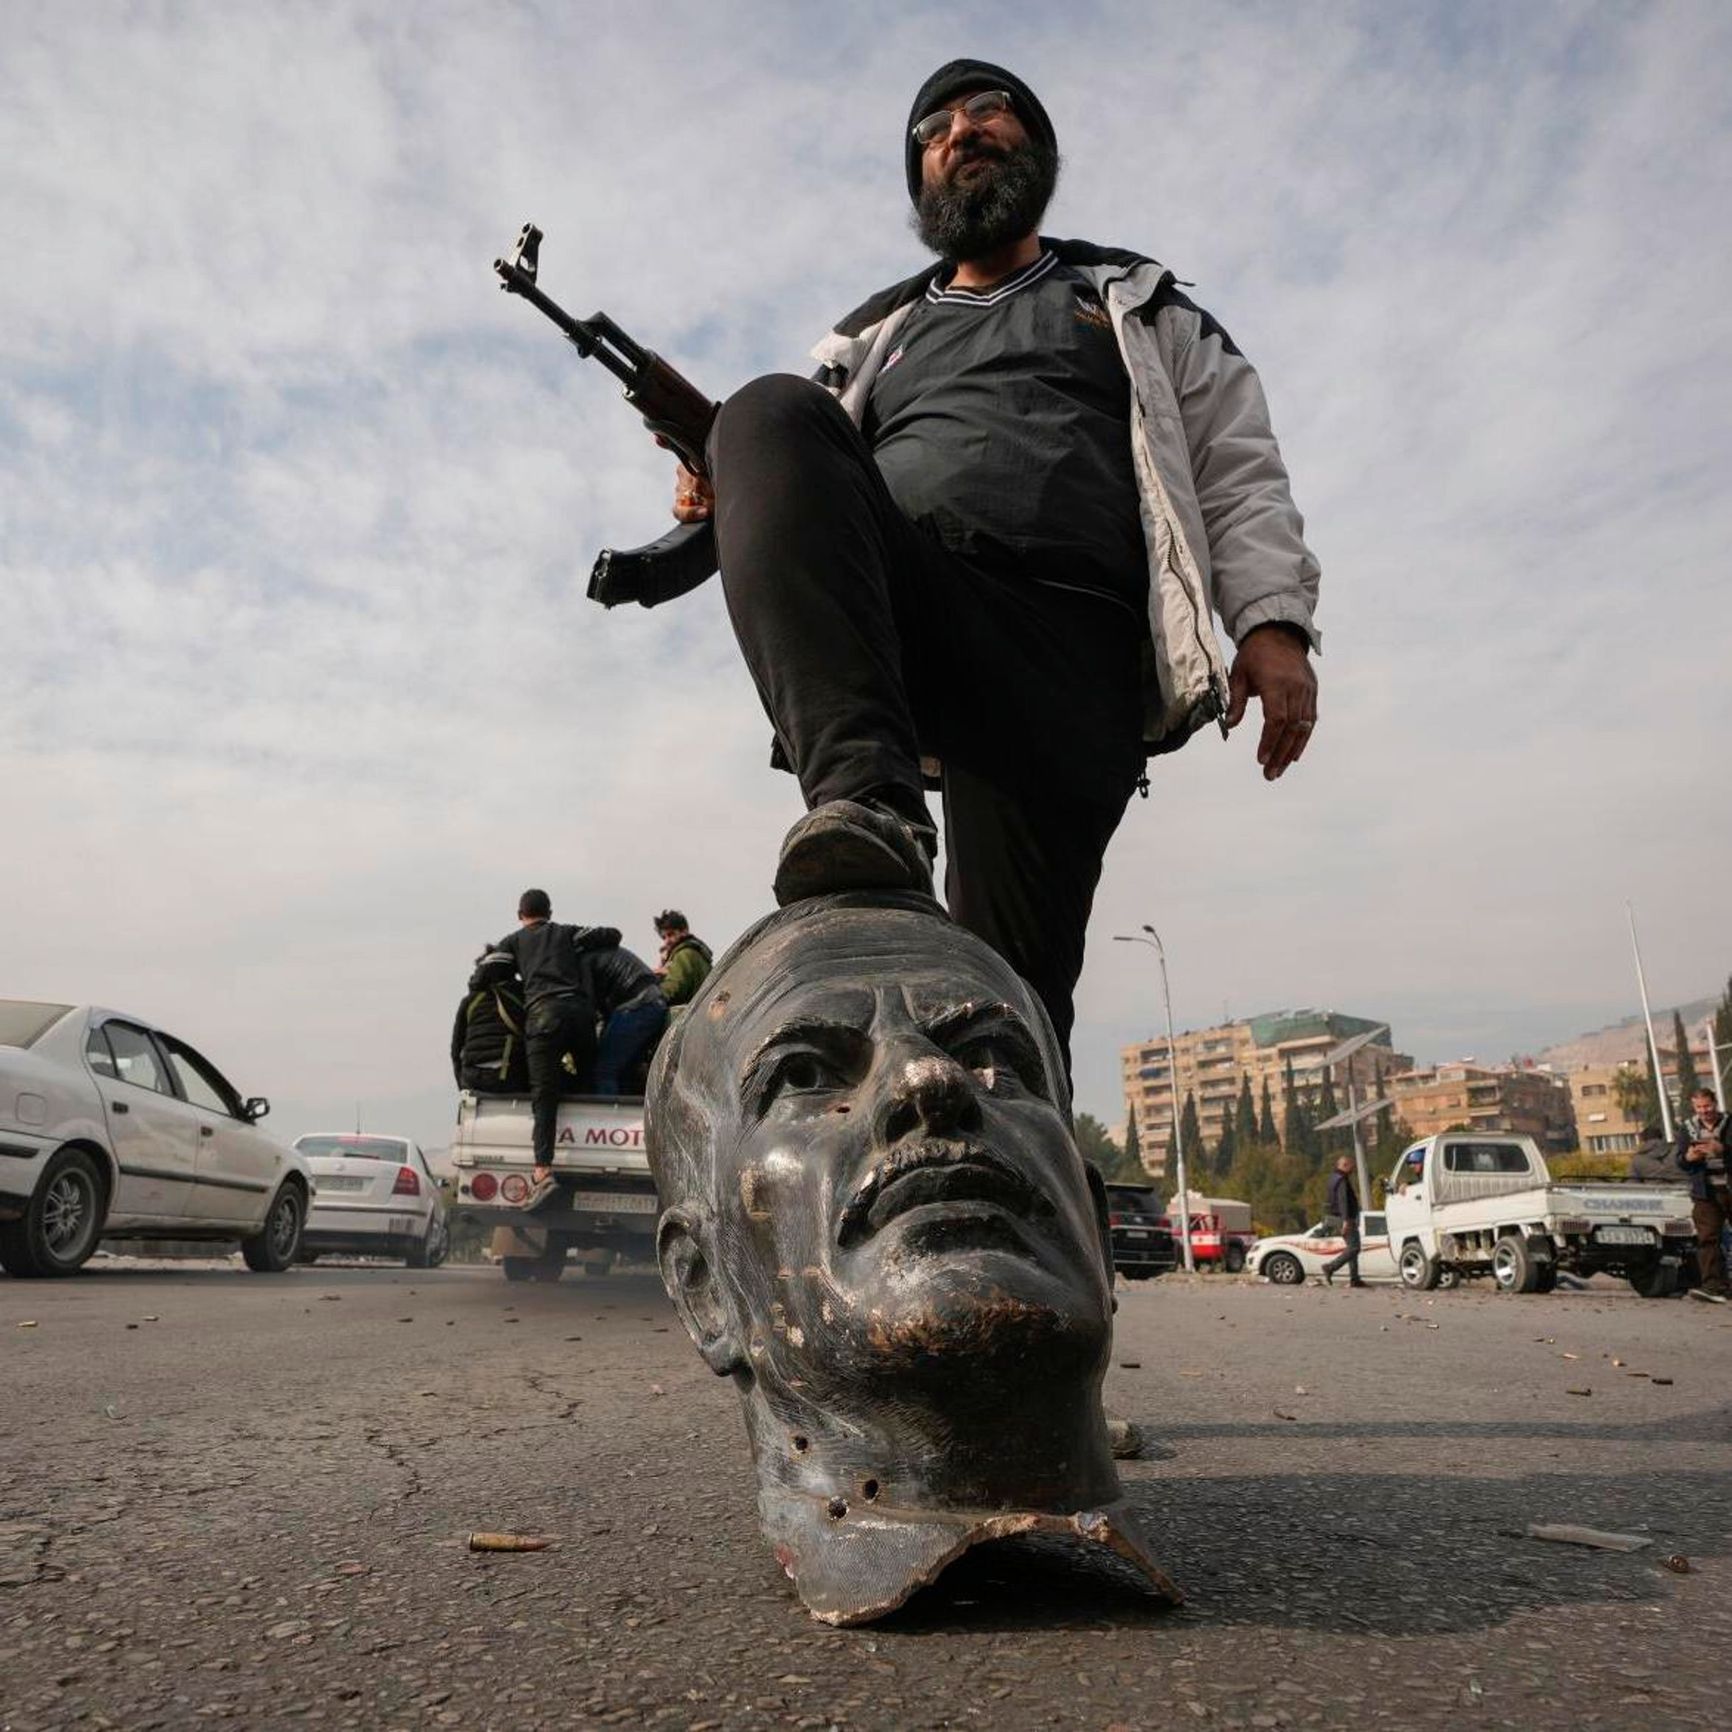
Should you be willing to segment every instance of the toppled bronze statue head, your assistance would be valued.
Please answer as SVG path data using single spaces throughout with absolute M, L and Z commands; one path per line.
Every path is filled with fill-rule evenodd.
M 722 960 L 662 1048 L 649 1083 L 645 1138 L 662 1205 L 657 1249 L 665 1286 L 706 1362 L 740 1386 L 759 1482 L 762 1525 L 813 1616 L 842 1625 L 885 1615 L 974 1543 L 1027 1532 L 1070 1533 L 1109 1546 L 1170 1597 L 1122 1508 L 1099 1399 L 1112 1337 L 1110 1251 L 1098 1181 L 1072 1140 L 1061 1055 L 1038 999 L 1006 963 L 922 896 L 850 894 L 801 901 L 759 922 Z

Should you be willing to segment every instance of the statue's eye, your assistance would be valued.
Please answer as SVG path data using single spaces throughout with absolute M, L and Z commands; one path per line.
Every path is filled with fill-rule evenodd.
M 815 1051 L 804 1049 L 790 1052 L 777 1064 L 772 1080 L 771 1091 L 773 1096 L 811 1094 L 835 1090 L 846 1086 L 846 1080 L 833 1063 Z
M 995 1094 L 1033 1093 L 1044 1098 L 1046 1091 L 1043 1069 L 1038 1054 L 1030 1043 L 1009 1032 L 995 1031 L 974 1036 L 963 1043 L 952 1055 L 969 1070 L 981 1087 Z

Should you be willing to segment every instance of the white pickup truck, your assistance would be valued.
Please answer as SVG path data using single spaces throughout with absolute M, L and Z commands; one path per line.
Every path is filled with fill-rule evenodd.
M 573 1247 L 587 1253 L 586 1267 L 600 1274 L 617 1258 L 652 1261 L 659 1207 L 644 1148 L 642 1099 L 638 1097 L 583 1097 L 563 1100 L 559 1105 L 553 1170 L 561 1190 L 530 1213 L 519 1206 L 530 1190 L 532 1116 L 528 1098 L 462 1093 L 449 1155 L 456 1176 L 452 1218 L 496 1229 L 494 1247 L 507 1280 L 558 1280 Z
M 1560 1269 L 1584 1276 L 1601 1272 L 1623 1277 L 1644 1297 L 1663 1297 L 1677 1291 L 1693 1239 L 1688 1186 L 1627 1181 L 1553 1183 L 1539 1147 L 1527 1136 L 1444 1132 L 1407 1148 L 1389 1181 L 1385 1208 L 1389 1240 L 1403 1285 L 1419 1291 L 1434 1288 L 1447 1269 L 1464 1276 L 1490 1274 L 1502 1292 L 1546 1292 L 1555 1286 Z

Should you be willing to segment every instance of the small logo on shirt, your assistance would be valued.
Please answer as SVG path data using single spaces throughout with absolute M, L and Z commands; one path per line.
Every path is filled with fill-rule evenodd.
M 894 366 L 903 358 L 904 346 L 899 344 L 882 364 L 881 371 L 887 371 Z
M 1100 329 L 1111 330 L 1111 319 L 1102 303 L 1088 291 L 1078 290 L 1076 294 L 1075 316 L 1081 322 Z

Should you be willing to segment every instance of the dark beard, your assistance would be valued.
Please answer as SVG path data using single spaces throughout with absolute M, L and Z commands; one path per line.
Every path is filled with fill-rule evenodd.
M 922 243 L 950 264 L 983 257 L 1035 232 L 1055 190 L 1059 166 L 1057 152 L 1038 140 L 1031 140 L 1019 149 L 986 156 L 990 167 L 975 176 L 923 188 L 911 220 Z

